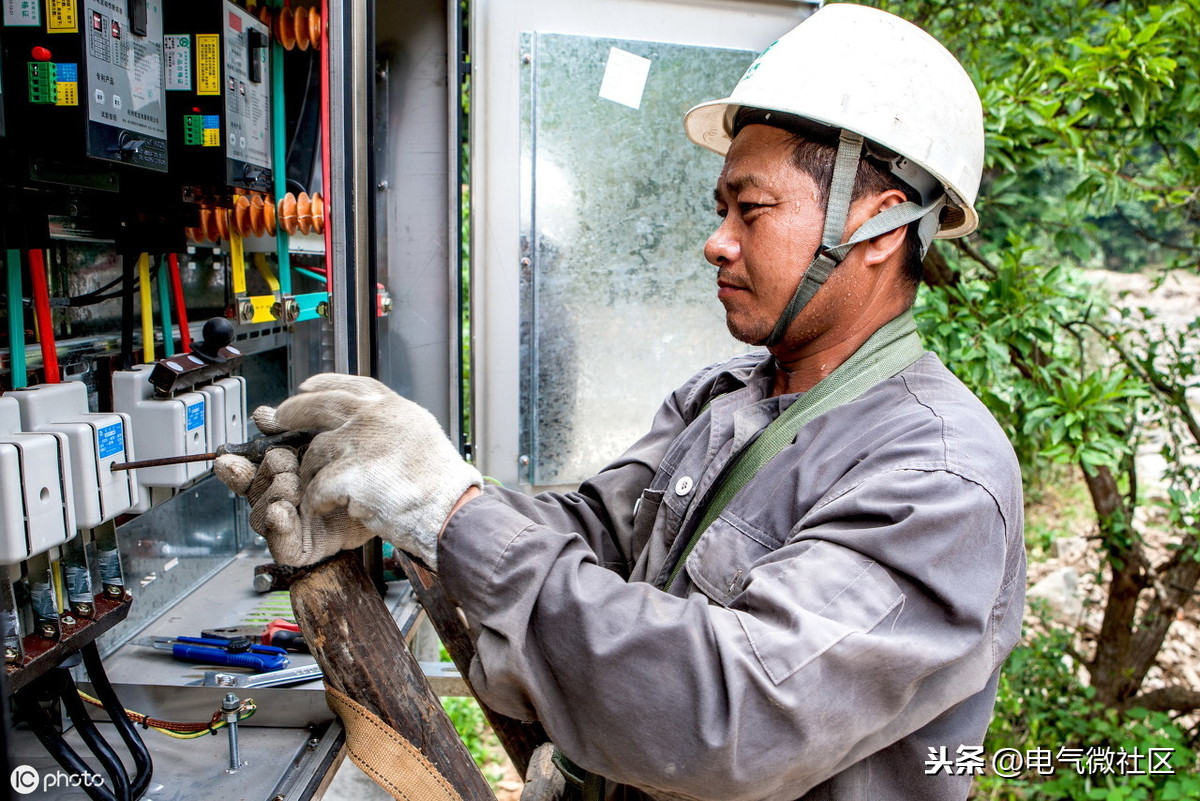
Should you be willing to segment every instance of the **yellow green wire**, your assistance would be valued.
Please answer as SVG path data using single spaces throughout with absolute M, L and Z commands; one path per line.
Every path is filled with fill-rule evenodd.
M 229 724 L 222 719 L 214 722 L 206 728 L 192 732 L 181 731 L 155 726 L 144 725 L 144 727 L 157 731 L 167 736 L 177 739 L 195 739 L 209 735 Z M 238 716 L 238 722 L 243 721 L 253 716 L 258 709 L 252 698 L 247 698 L 242 702 Z M 80 690 L 78 695 L 90 704 L 103 707 L 102 701 Z M 148 716 L 125 707 L 124 711 L 135 719 L 144 719 Z

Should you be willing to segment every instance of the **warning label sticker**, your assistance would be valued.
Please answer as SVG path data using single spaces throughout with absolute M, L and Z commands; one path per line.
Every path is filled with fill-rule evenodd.
M 47 33 L 78 33 L 78 24 L 75 0 L 47 0 Z
M 217 96 L 221 94 L 222 87 L 221 80 L 221 47 L 219 34 L 196 34 L 196 94 Z

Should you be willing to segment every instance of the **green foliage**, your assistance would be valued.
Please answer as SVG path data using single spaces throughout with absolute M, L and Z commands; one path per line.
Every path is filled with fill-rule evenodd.
M 1026 0 L 880 0 L 880 5 L 922 25 L 959 57 L 981 91 L 987 148 L 979 200 L 980 230 L 967 239 L 938 245 L 927 267 L 933 280 L 918 300 L 917 316 L 925 341 L 998 417 L 1018 451 L 1027 485 L 1034 489 L 1067 466 L 1086 475 L 1109 600 L 1105 608 L 1106 645 L 1081 663 L 1095 694 L 1091 698 L 1050 660 L 1018 655 L 1004 689 L 1009 700 L 1020 699 L 1020 709 L 1001 704 L 999 726 L 1018 726 L 1008 715 L 1026 715 L 1024 726 L 1047 726 L 1063 742 L 1082 736 L 1084 722 L 1088 735 L 1113 739 L 1122 725 L 1146 741 L 1178 734 L 1161 714 L 1109 718 L 1137 703 L 1148 664 L 1136 654 L 1156 652 L 1176 611 L 1197 591 L 1192 566 L 1200 555 L 1200 419 L 1188 396 L 1200 391 L 1200 321 L 1174 331 L 1122 300 L 1112 305 L 1102 291 L 1082 283 L 1077 267 L 1196 269 L 1200 261 L 1200 116 L 1200 0 Z M 1195 786 L 1178 790 L 1135 783 L 1121 788 L 1087 782 L 1058 790 L 1044 782 L 1032 797 L 1101 798 L 1200 796 Z M 1158 442 L 1166 469 L 1155 492 L 1146 492 L 1134 456 L 1149 442 Z M 1167 554 L 1148 552 L 1143 521 L 1153 520 L 1169 542 Z M 1082 699 L 1064 715 L 1052 702 L 1060 697 Z M 1156 505 L 1151 515 L 1134 515 L 1137 505 Z M 1035 744 L 1040 734 L 1032 729 L 1021 741 Z M 1048 529 L 1037 536 L 1046 545 L 1054 536 Z M 1179 688 L 1200 699 L 1200 687 Z M 1184 700 L 1185 708 L 1199 708 L 1200 701 Z
M 1064 801 L 1144 799 L 1162 801 L 1200 797 L 1194 736 L 1167 713 L 1133 709 L 1122 715 L 1095 702 L 1093 691 L 1078 680 L 1076 662 L 1067 655 L 1074 633 L 1053 629 L 1014 651 L 1001 678 L 994 721 L 985 741 L 985 754 L 994 755 L 1009 748 L 1023 755 L 1039 751 L 1052 753 L 1043 772 L 1025 766 L 1017 776 L 988 773 L 977 780 L 976 797 L 1005 801 Z M 1170 772 L 1158 762 L 1159 757 L 1165 759 Z M 1068 757 L 1081 755 L 1079 762 Z
M 490 727 L 477 701 L 472 697 L 451 696 L 440 698 L 443 707 L 476 764 L 493 786 L 503 778 L 502 761 L 506 758 L 498 739 Z M 442 661 L 449 661 L 449 656 L 443 645 L 440 650 Z

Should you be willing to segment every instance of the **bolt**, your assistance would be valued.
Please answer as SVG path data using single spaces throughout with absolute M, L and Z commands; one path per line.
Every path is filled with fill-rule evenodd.
M 228 730 L 229 746 L 229 767 L 226 772 L 229 773 L 236 772 L 241 766 L 238 744 L 238 713 L 241 704 L 236 694 L 231 692 L 226 694 L 222 705 L 222 709 Z
M 122 585 L 106 584 L 103 589 L 105 595 L 111 598 L 119 599 L 123 597 L 124 593 L 124 588 Z
M 323 301 L 318 303 L 316 307 L 316 311 L 318 315 L 324 318 L 329 318 L 329 306 L 328 302 Z
M 523 63 L 528 64 L 532 63 L 532 58 L 531 54 L 527 53 L 522 55 L 522 59 Z
M 76 622 L 75 618 L 70 615 L 65 615 L 61 617 L 61 623 L 66 626 L 75 626 Z
M 14 663 L 18 661 L 20 656 L 18 649 L 11 646 L 6 646 L 4 650 L 5 662 Z
M 56 639 L 58 635 L 58 627 L 54 622 L 47 621 L 39 623 L 39 631 L 44 638 L 51 639 Z

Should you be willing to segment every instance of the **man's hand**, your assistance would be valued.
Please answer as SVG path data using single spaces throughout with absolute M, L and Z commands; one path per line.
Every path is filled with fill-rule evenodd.
M 266 537 L 277 562 L 284 564 L 310 564 L 342 549 L 356 547 L 374 535 L 381 536 L 436 569 L 437 536 L 452 509 L 468 488 L 483 486 L 479 472 L 462 460 L 431 414 L 371 378 L 325 373 L 304 381 L 299 392 L 271 414 L 269 409 L 256 410 L 255 418 L 264 434 L 284 430 L 318 430 L 296 471 L 281 455 L 257 468 L 239 457 L 223 456 L 217 460 L 217 475 L 236 492 L 244 492 L 252 503 L 251 525 Z

